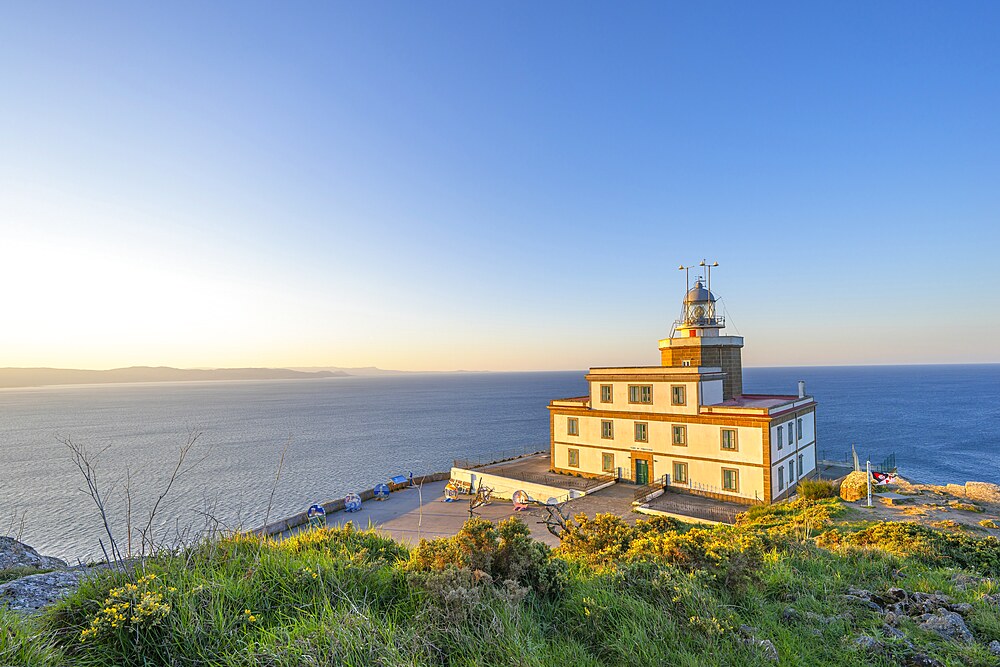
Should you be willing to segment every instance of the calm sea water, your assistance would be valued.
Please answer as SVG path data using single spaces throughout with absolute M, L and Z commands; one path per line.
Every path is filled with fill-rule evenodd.
M 193 433 L 201 433 L 190 459 L 201 461 L 177 480 L 159 516 L 170 521 L 159 528 L 174 533 L 203 528 L 206 514 L 230 525 L 256 526 L 265 518 L 282 448 L 290 442 L 270 513 L 272 519 L 300 511 L 310 504 L 367 488 L 393 474 L 447 470 L 455 458 L 514 448 L 548 447 L 548 399 L 587 393 L 582 372 L 424 375 L 297 381 L 186 383 L 57 387 L 0 391 L 0 533 L 6 532 L 12 516 L 25 514 L 23 540 L 44 552 L 73 559 L 100 556 L 101 523 L 60 438 L 68 438 L 94 451 L 106 448 L 97 461 L 99 480 L 110 493 L 112 518 L 119 531 L 125 517 L 120 482 L 126 468 L 132 473 L 133 515 L 140 516 L 163 487 L 180 445 Z M 1000 365 L 745 369 L 744 388 L 749 393 L 794 393 L 799 378 L 819 401 L 818 424 L 821 457 L 842 458 L 854 443 L 860 455 L 876 462 L 894 452 L 903 475 L 943 483 L 973 479 L 1000 482 Z

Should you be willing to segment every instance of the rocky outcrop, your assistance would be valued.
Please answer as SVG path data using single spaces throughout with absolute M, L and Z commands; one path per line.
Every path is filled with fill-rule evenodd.
M 67 568 L 67 563 L 55 557 L 42 556 L 29 546 L 9 537 L 0 537 L 0 570 L 5 570 L 22 567 L 28 567 L 40 569 L 50 569 Z
M 965 497 L 971 500 L 976 500 L 984 502 L 1000 504 L 1000 485 L 984 482 L 968 481 L 965 485 Z
M 900 641 L 908 650 L 904 664 L 911 665 L 940 665 L 937 660 L 919 652 L 898 628 L 902 619 L 908 618 L 917 623 L 922 630 L 932 632 L 949 641 L 968 644 L 974 643 L 976 638 L 963 618 L 974 610 L 970 603 L 956 602 L 950 597 L 940 593 L 910 592 L 900 588 L 890 588 L 885 591 L 878 593 L 862 589 L 849 589 L 844 598 L 882 614 L 884 623 L 882 630 L 885 637 Z M 885 648 L 884 643 L 870 636 L 864 635 L 855 639 L 856 644 L 867 651 L 880 652 Z M 992 651 L 994 645 L 990 644 L 987 649 Z
M 862 471 L 853 471 L 844 478 L 840 488 L 840 497 L 846 501 L 851 502 L 859 500 L 867 496 L 867 474 Z
M 0 585 L 0 605 L 16 611 L 29 613 L 34 612 L 64 597 L 76 589 L 80 581 L 88 572 L 88 568 L 84 566 L 70 568 L 62 559 L 41 555 L 31 547 L 9 537 L 0 537 L 0 572 L 12 570 L 27 570 L 36 573 L 21 577 Z
M 86 566 L 55 570 L 50 572 L 26 576 L 7 583 L 0 586 L 0 605 L 15 611 L 30 613 L 35 612 L 61 599 L 76 590 L 81 580 L 89 572 Z

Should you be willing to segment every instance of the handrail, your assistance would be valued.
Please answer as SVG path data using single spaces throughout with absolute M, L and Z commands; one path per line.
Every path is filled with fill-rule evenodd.
M 549 448 L 535 445 L 531 445 L 516 449 L 504 450 L 483 454 L 475 458 L 461 458 L 453 460 L 453 467 L 469 470 L 478 468 L 493 464 L 547 452 Z
M 663 475 L 663 476 L 645 485 L 639 486 L 634 492 L 634 500 L 637 501 L 643 500 L 657 491 L 664 489 L 669 485 L 669 475 Z

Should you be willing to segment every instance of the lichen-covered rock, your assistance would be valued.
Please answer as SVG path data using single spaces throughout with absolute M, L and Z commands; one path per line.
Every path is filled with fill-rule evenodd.
M 15 611 L 32 613 L 68 595 L 78 587 L 80 581 L 87 573 L 86 566 L 69 569 L 62 569 L 40 574 L 31 575 L 14 580 L 0 586 L 0 605 Z
M 955 641 L 970 643 L 974 641 L 974 637 L 959 614 L 939 608 L 935 614 L 925 614 L 920 617 L 923 622 L 920 625 L 921 629 L 934 632 L 944 638 Z
M 990 642 L 987 648 L 993 655 L 1000 656 L 1000 641 L 994 640 Z
M 862 471 L 853 471 L 845 478 L 841 484 L 840 491 L 841 498 L 849 502 L 853 502 L 867 497 L 867 474 Z
M 968 499 L 1000 504 L 1000 485 L 984 482 L 968 481 L 965 485 L 965 495 Z
M 31 547 L 9 537 L 0 537 L 0 571 L 20 567 L 31 567 L 41 569 L 55 569 L 67 567 L 67 563 L 57 558 L 40 555 Z

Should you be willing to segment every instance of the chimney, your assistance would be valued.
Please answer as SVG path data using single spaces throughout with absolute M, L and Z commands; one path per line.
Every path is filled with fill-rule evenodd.
M 806 394 L 805 393 L 805 381 L 800 380 L 798 383 L 798 394 L 799 398 L 804 398 Z

